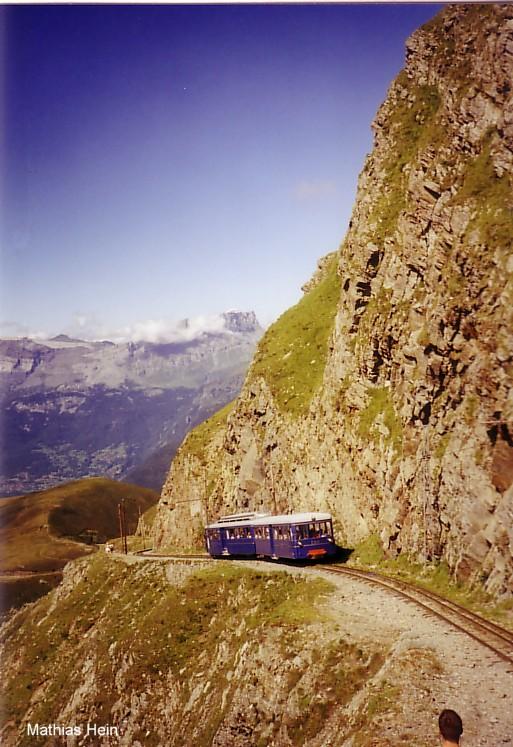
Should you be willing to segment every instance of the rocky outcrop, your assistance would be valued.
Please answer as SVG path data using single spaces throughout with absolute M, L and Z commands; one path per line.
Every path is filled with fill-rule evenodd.
M 388 669 L 379 675 L 391 643 L 355 635 L 350 641 L 341 636 L 340 627 L 327 609 L 326 598 L 334 590 L 324 579 L 222 565 L 157 564 L 134 558 L 124 562 L 98 554 L 90 560 L 68 564 L 62 585 L 45 599 L 23 608 L 0 628 L 3 652 L 0 671 L 7 690 L 3 705 L 2 746 L 49 744 L 192 747 L 211 745 L 219 747 L 272 744 L 288 747 L 294 744 L 330 744 L 342 728 L 348 736 L 352 730 L 350 719 L 358 723 L 364 719 L 368 700 L 387 686 Z M 391 655 L 391 665 L 404 659 L 404 651 Z M 88 723 L 104 730 L 95 734 L 88 730 Z M 34 737 L 35 724 L 42 728 Z
M 374 147 L 360 176 L 356 201 L 348 233 L 334 263 L 328 264 L 297 306 L 285 314 L 263 337 L 238 402 L 213 440 L 196 452 L 187 438 L 172 466 L 162 495 L 155 535 L 160 544 L 174 541 L 187 525 L 196 533 L 208 514 L 245 508 L 281 511 L 321 508 L 333 512 L 340 541 L 350 545 L 375 532 L 389 553 L 409 552 L 425 559 L 445 560 L 458 578 L 482 581 L 495 594 L 513 593 L 513 92 L 513 9 L 510 5 L 450 5 L 406 42 L 406 65 L 392 86 L 373 123 Z

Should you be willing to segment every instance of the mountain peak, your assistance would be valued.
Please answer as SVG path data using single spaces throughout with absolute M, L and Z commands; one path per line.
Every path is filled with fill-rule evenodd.
M 221 315 L 225 321 L 225 326 L 227 330 L 240 333 L 258 331 L 260 328 L 255 312 L 251 311 L 247 312 L 243 312 L 234 310 L 228 310 Z
M 84 343 L 85 341 L 77 338 L 73 338 L 69 336 L 66 334 L 60 334 L 50 338 L 50 342 L 76 343 Z

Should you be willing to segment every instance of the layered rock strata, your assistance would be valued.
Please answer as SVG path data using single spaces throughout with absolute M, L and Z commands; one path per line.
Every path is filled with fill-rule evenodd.
M 451 5 L 407 40 L 405 68 L 395 80 L 372 125 L 375 141 L 359 179 L 357 198 L 347 236 L 336 257 L 324 260 L 300 303 L 284 315 L 264 336 L 234 409 L 201 427 L 186 439 L 171 468 L 163 493 L 156 523 L 156 542 L 162 546 L 182 539 L 185 528 L 198 538 L 203 521 L 219 513 L 242 509 L 278 511 L 321 509 L 333 512 L 340 542 L 350 545 L 375 532 L 389 553 L 409 552 L 425 559 L 445 560 L 458 578 L 482 581 L 491 593 L 513 593 L 513 94 L 513 7 L 506 5 Z

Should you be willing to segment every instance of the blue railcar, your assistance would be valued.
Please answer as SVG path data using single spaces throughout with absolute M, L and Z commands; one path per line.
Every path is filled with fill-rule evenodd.
M 207 549 L 212 557 L 246 556 L 269 557 L 273 559 L 286 558 L 295 560 L 319 558 L 335 554 L 337 548 L 333 536 L 332 518 L 329 513 L 309 512 L 280 515 L 271 515 L 251 513 L 234 514 L 220 518 L 218 522 L 208 525 L 205 530 L 205 540 Z

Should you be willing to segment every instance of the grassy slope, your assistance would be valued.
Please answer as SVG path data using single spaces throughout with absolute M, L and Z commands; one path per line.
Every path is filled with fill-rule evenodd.
M 121 498 L 125 498 L 128 528 L 133 532 L 137 523 L 139 505 L 142 513 L 158 500 L 158 494 L 148 489 L 103 478 L 89 478 L 68 483 L 52 489 L 0 501 L 0 545 L 3 551 L 0 571 L 25 571 L 42 572 L 58 570 L 69 560 L 90 552 L 89 548 L 78 540 L 78 536 L 83 530 L 94 529 L 106 538 L 119 535 L 117 506 Z
M 248 375 L 249 380 L 262 376 L 268 384 L 279 408 L 296 417 L 307 412 L 311 400 L 321 384 L 328 352 L 328 347 L 340 295 L 340 279 L 337 272 L 339 252 L 333 254 L 323 271 L 321 280 L 293 307 L 284 313 L 268 330 L 260 342 Z M 193 455 L 206 465 L 207 461 L 206 448 L 220 431 L 225 428 L 227 419 L 235 404 L 231 402 L 190 432 L 180 448 L 180 453 Z
M 192 430 L 185 439 L 180 451 L 184 451 L 197 457 L 201 462 L 206 463 L 206 458 L 205 449 L 212 440 L 219 430 L 224 428 L 228 417 L 234 406 L 235 402 L 230 402 L 224 407 L 208 419 Z
M 249 380 L 262 376 L 268 384 L 279 407 L 294 416 L 298 416 L 306 412 L 312 398 L 320 386 L 328 353 L 328 347 L 340 295 L 340 279 L 337 273 L 339 255 L 336 251 L 327 263 L 320 280 L 298 303 L 283 314 L 266 332 L 259 344 L 248 375 Z M 190 432 L 180 448 L 180 452 L 195 455 L 201 462 L 206 463 L 206 448 L 220 430 L 225 427 L 228 416 L 235 405 L 235 401 L 230 403 Z
M 6 657 L 16 656 L 16 670 L 6 683 L 5 718 L 17 727 L 31 706 L 31 722 L 55 723 L 62 706 L 83 682 L 83 661 L 91 657 L 95 660 L 94 676 L 97 689 L 91 688 L 83 719 L 112 724 L 111 708 L 122 696 L 128 704 L 132 695 L 141 699 L 136 737 L 149 746 L 162 744 L 158 695 L 159 683 L 175 682 L 181 695 L 176 715 L 189 724 L 176 723 L 174 731 L 190 731 L 197 716 L 189 714 L 185 706 L 196 684 L 212 677 L 216 687 L 204 696 L 202 717 L 195 745 L 208 747 L 227 710 L 221 696 L 228 687 L 230 701 L 235 695 L 235 687 L 249 685 L 237 681 L 230 691 L 229 680 L 243 646 L 254 652 L 270 636 L 289 673 L 290 697 L 299 701 L 302 715 L 288 725 L 296 745 L 319 731 L 331 710 L 350 699 L 377 669 L 381 659 L 373 654 L 370 658 L 355 646 L 341 639 L 332 647 L 319 646 L 317 663 L 307 687 L 302 686 L 310 669 L 304 659 L 294 660 L 301 648 L 301 639 L 311 625 L 334 624 L 321 608 L 324 601 L 333 587 L 321 578 L 311 581 L 285 574 L 270 574 L 223 564 L 197 570 L 179 587 L 169 585 L 160 567 L 127 566 L 98 554 L 89 561 L 87 573 L 66 596 L 60 598 L 53 614 L 46 615 L 52 600 L 48 597 L 33 608 L 26 608 L 6 631 Z M 175 733 L 169 744 L 183 744 L 183 733 Z M 44 696 L 30 702 L 35 690 L 44 685 Z M 20 745 L 44 742 L 23 737 Z M 279 721 L 272 728 L 274 738 L 281 725 Z M 253 687 L 258 686 L 258 673 L 253 674 Z M 272 742 L 271 738 L 258 741 L 263 745 Z
M 266 380 L 279 407 L 294 416 L 299 416 L 307 412 L 311 400 L 321 384 L 328 352 L 328 347 L 340 295 L 340 279 L 337 274 L 338 252 L 334 254 L 324 270 L 323 279 L 294 306 L 288 310 L 269 328 L 259 344 L 249 375 L 252 379 L 261 376 Z

